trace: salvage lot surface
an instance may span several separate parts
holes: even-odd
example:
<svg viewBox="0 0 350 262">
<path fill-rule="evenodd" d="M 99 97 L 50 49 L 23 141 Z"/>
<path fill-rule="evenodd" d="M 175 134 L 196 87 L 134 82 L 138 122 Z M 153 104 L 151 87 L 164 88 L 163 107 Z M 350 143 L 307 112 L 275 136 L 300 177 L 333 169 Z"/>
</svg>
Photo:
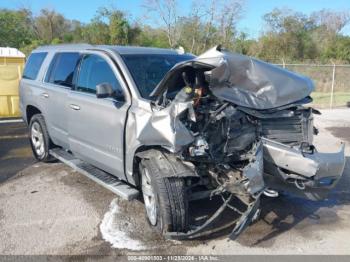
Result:
<svg viewBox="0 0 350 262">
<path fill-rule="evenodd" d="M 260 220 L 249 228 L 235 241 L 230 241 L 227 237 L 228 231 L 205 239 L 189 241 L 165 241 L 152 231 L 145 218 L 143 204 L 139 201 L 126 202 L 63 164 L 58 162 L 47 164 L 35 162 L 31 154 L 24 124 L 0 124 L 0 254 L 98 254 L 107 255 L 130 254 L 278 254 L 350 254 L 349 240 L 350 228 L 350 109 L 337 109 L 332 111 L 324 110 L 323 115 L 316 117 L 316 125 L 320 130 L 320 135 L 315 138 L 319 151 L 335 151 L 339 145 L 339 138 L 347 143 L 347 164 L 342 180 L 326 201 L 320 202 L 307 201 L 287 196 L 271 199 L 264 198 L 262 202 L 263 211 Z"/>
</svg>

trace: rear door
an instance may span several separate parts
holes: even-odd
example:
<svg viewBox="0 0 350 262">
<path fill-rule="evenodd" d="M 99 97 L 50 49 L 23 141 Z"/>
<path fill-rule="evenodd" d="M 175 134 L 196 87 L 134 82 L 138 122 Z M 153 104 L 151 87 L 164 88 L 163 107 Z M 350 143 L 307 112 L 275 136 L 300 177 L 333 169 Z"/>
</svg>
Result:
<svg viewBox="0 0 350 262">
<path fill-rule="evenodd" d="M 69 149 L 68 132 L 68 121 L 67 121 L 69 106 L 68 101 L 68 95 L 70 92 L 73 85 L 74 74 L 80 58 L 80 54 L 77 52 L 61 52 L 55 54 L 50 65 L 45 77 L 45 90 L 42 94 L 43 99 L 47 100 L 46 114 L 45 118 L 50 136 L 54 143 L 66 149 Z"/>
<path fill-rule="evenodd" d="M 76 85 L 68 97 L 68 106 L 69 110 L 68 119 L 68 123 L 69 143 L 71 151 L 78 157 L 122 179 L 125 179 L 123 158 L 124 150 L 124 130 L 126 119 L 128 109 L 130 105 L 130 99 L 125 85 L 114 63 L 108 56 L 103 53 L 97 52 L 83 53 L 78 71 L 76 81 Z M 112 85 L 114 90 L 119 93 L 124 95 L 124 99 L 117 100 L 113 98 L 96 98 L 96 84 L 107 83 Z"/>
<path fill-rule="evenodd" d="M 47 103 L 46 99 L 40 99 L 44 97 L 40 95 L 45 92 L 44 86 L 39 76 L 43 66 L 44 62 L 47 58 L 48 52 L 35 52 L 30 55 L 25 66 L 22 78 L 19 85 L 20 109 L 22 115 L 26 120 L 26 106 L 31 105 L 36 107 L 40 109 L 43 114 L 45 114 Z M 2 102 L 0 96 L 0 104 Z M 4 105 L 2 103 L 0 107 Z"/>
</svg>

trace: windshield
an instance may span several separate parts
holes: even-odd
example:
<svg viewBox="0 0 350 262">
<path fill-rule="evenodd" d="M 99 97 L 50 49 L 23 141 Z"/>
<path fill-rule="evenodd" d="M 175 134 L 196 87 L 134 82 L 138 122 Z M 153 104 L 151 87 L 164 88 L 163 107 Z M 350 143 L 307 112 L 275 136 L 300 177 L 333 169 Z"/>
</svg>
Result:
<svg viewBox="0 0 350 262">
<path fill-rule="evenodd" d="M 191 55 L 182 55 L 176 54 L 172 55 L 166 54 L 135 54 L 130 55 L 121 55 L 132 76 L 142 97 L 150 100 L 149 96 L 158 84 L 164 77 L 167 72 L 176 64 L 183 61 L 189 60 L 195 57 Z"/>
</svg>

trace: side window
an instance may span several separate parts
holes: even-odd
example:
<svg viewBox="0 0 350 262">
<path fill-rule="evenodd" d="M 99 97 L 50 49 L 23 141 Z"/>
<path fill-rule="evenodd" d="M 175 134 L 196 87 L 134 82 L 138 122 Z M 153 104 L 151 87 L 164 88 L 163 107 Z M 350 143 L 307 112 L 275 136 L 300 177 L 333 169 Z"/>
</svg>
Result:
<svg viewBox="0 0 350 262">
<path fill-rule="evenodd" d="M 108 83 L 112 85 L 113 89 L 117 92 L 123 93 L 120 85 L 113 71 L 107 62 L 101 57 L 93 54 L 89 54 L 84 56 L 81 63 L 80 70 L 77 82 L 76 89 L 77 91 L 81 91 L 96 94 L 96 85 L 103 83 Z"/>
<path fill-rule="evenodd" d="M 44 60 L 47 55 L 47 52 L 42 52 L 40 53 L 32 53 L 29 57 L 24 69 L 23 76 L 24 79 L 28 79 L 35 80 L 37 77 L 39 71 Z"/>
<path fill-rule="evenodd" d="M 51 63 L 45 79 L 45 81 L 51 83 L 68 87 L 72 87 L 73 85 L 73 78 L 75 70 L 79 61 L 80 55 L 79 53 L 75 53 L 69 52 L 71 53 L 59 53 L 55 55 Z"/>
</svg>

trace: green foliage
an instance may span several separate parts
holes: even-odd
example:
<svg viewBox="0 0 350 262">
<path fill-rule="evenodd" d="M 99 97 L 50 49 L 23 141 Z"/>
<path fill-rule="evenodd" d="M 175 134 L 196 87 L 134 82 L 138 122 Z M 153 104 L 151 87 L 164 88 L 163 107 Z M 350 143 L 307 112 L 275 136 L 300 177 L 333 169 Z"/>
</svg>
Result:
<svg viewBox="0 0 350 262">
<path fill-rule="evenodd" d="M 42 40 L 47 43 L 51 43 L 55 39 L 54 43 L 59 41 L 56 39 L 62 40 L 65 33 L 69 31 L 70 21 L 64 18 L 64 16 L 60 14 L 53 10 L 47 9 L 43 9 L 40 11 L 40 15 L 33 19 L 33 27 L 34 27 L 37 39 Z"/>
<path fill-rule="evenodd" d="M 268 31 L 259 39 L 259 47 L 255 51 L 259 57 L 266 59 L 274 59 L 281 58 L 293 61 L 295 60 L 310 59 L 316 58 L 318 54 L 315 52 L 317 49 L 317 43 L 313 40 L 312 35 L 313 32 L 316 27 L 308 17 L 300 13 L 296 13 L 290 10 L 285 10 L 275 9 L 263 17 L 268 27 Z"/>
<path fill-rule="evenodd" d="M 334 60 L 341 61 L 345 61 L 350 64 L 350 37 L 342 36 L 337 36 L 335 40 L 326 48 L 322 54 L 322 58 L 326 60 L 332 60 L 332 58 L 334 63 L 336 61 Z"/>
<path fill-rule="evenodd" d="M 109 43 L 110 38 L 108 25 L 101 21 L 97 19 L 94 19 L 87 25 L 82 29 L 82 38 L 85 42 L 93 44 L 104 44 Z"/>
<path fill-rule="evenodd" d="M 154 29 L 150 27 L 146 26 L 143 26 L 145 27 L 139 29 L 140 33 L 135 37 L 135 45 L 149 47 L 168 48 L 169 46 L 167 37 L 164 31 L 159 29 Z"/>
<path fill-rule="evenodd" d="M 6 46 L 18 48 L 22 47 L 31 43 L 33 36 L 32 32 L 28 26 L 28 14 L 22 10 L 16 11 L 9 10 L 5 9 L 0 9 L 0 46 Z"/>
<path fill-rule="evenodd" d="M 247 34 L 246 34 L 243 32 L 241 32 L 239 36 L 237 38 L 234 43 L 234 48 L 233 48 L 235 52 L 240 53 L 246 55 L 248 55 L 253 46 L 256 45 L 256 41 L 252 40 L 247 38 Z"/>
<path fill-rule="evenodd" d="M 350 37 L 341 35 L 340 31 L 349 22 L 349 15 L 343 12 L 335 12 L 327 10 L 323 10 L 314 13 L 309 16 L 290 10 L 273 9 L 273 11 L 264 15 L 264 19 L 268 29 L 258 40 L 256 44 L 252 45 L 248 53 L 259 57 L 266 60 L 279 60 L 283 59 L 289 61 L 318 60 L 325 62 L 335 59 L 345 62 L 349 62 L 349 57 L 350 47 L 349 45 Z"/>
<path fill-rule="evenodd" d="M 33 16 L 30 10 L 26 9 L 12 10 L 0 9 L 0 46 L 9 46 L 19 48 L 27 54 L 40 45 L 84 42 L 94 44 L 130 45 L 149 46 L 165 48 L 182 46 L 187 52 L 198 54 L 217 44 L 222 44 L 225 48 L 240 53 L 253 56 L 270 61 L 279 62 L 283 60 L 288 62 L 308 60 L 316 60 L 324 62 L 345 62 L 350 63 L 350 37 L 342 35 L 341 30 L 350 22 L 350 14 L 346 12 L 336 12 L 328 10 L 321 10 L 308 16 L 302 13 L 287 9 L 275 9 L 263 16 L 265 22 L 264 31 L 258 39 L 250 39 L 248 35 L 243 32 L 237 32 L 236 25 L 242 10 L 242 5 L 236 0 L 228 0 L 219 5 L 201 4 L 195 2 L 190 14 L 180 17 L 172 11 L 168 18 L 165 13 L 159 15 L 165 19 L 166 23 L 157 27 L 133 22 L 124 12 L 114 9 L 100 8 L 93 19 L 88 23 L 84 24 L 75 20 L 70 20 L 54 10 L 50 9 L 42 9 L 37 16 Z M 158 5 L 154 5 L 150 10 L 156 15 Z M 174 8 L 175 0 L 171 0 L 169 5 L 164 7 Z M 154 0 L 150 3 L 159 3 L 160 0 Z"/>
</svg>

